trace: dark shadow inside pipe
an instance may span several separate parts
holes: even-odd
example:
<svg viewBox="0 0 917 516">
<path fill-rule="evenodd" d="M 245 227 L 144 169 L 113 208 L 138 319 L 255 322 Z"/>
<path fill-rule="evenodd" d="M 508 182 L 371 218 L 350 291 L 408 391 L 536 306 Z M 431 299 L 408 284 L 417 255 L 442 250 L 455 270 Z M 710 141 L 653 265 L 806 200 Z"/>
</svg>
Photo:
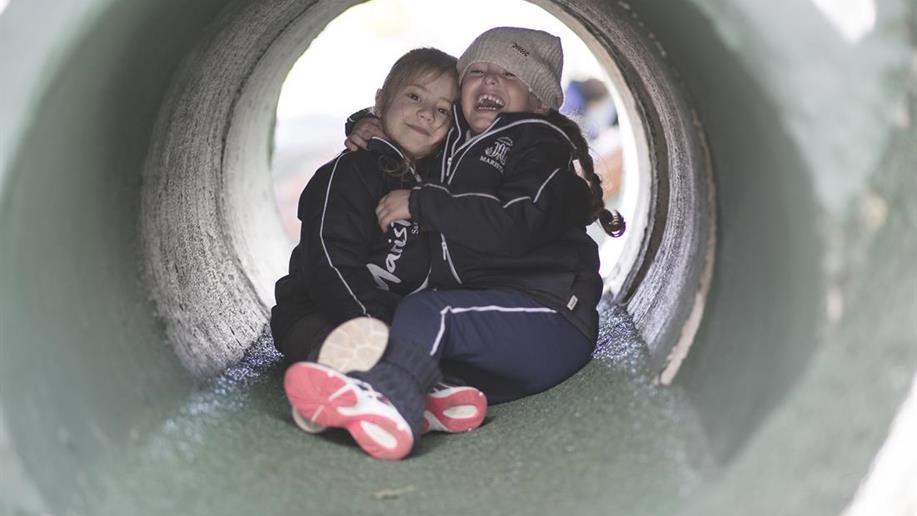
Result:
<svg viewBox="0 0 917 516">
<path fill-rule="evenodd" d="M 87 487 L 80 484 L 98 462 L 142 441 L 158 424 L 179 409 L 196 384 L 171 351 L 142 278 L 138 219 L 142 168 L 154 120 L 173 70 L 188 48 L 201 38 L 200 28 L 220 10 L 222 1 L 194 2 L 115 4 L 98 19 L 98 30 L 89 30 L 62 60 L 15 157 L 0 220 L 0 231 L 8 245 L 0 245 L 0 310 L 2 314 L 2 358 L 0 362 L 0 395 L 10 436 L 29 476 L 52 506 L 65 507 Z"/>
<path fill-rule="evenodd" d="M 656 6 L 642 12 L 682 77 L 707 134 L 717 185 L 718 232 L 716 272 L 705 319 L 676 382 L 683 385 L 699 411 L 712 448 L 721 461 L 728 461 L 765 417 L 793 389 L 797 376 L 805 369 L 818 339 L 817 331 L 824 313 L 819 293 L 825 291 L 820 262 L 825 246 L 817 229 L 822 215 L 817 211 L 810 177 L 799 153 L 778 117 L 779 111 L 733 53 L 724 48 L 711 21 L 685 2 Z"/>
<path fill-rule="evenodd" d="M 323 455 L 313 449 L 302 450 L 301 438 L 288 423 L 278 422 L 286 410 L 277 384 L 278 366 L 255 367 L 239 390 L 227 389 L 246 409 L 238 413 L 230 400 L 208 413 L 208 404 L 195 398 L 195 384 L 177 363 L 140 278 L 142 257 L 137 235 L 140 175 L 153 123 L 174 70 L 187 50 L 212 33 L 204 28 L 226 4 L 222 0 L 188 3 L 176 1 L 115 6 L 104 12 L 59 70 L 14 161 L 18 173 L 8 185 L 17 193 L 4 202 L 0 230 L 18 243 L 0 250 L 0 266 L 4 292 L 17 292 L 17 299 L 3 296 L 4 336 L 30 346 L 5 346 L 0 368 L 0 393 L 10 433 L 29 474 L 53 507 L 92 506 L 93 490 L 110 493 L 118 488 L 94 478 L 129 452 L 153 450 L 139 457 L 188 468 L 151 477 L 166 484 L 174 476 L 184 481 L 180 499 L 195 511 L 194 487 L 210 495 L 246 488 L 260 494 L 259 483 L 272 481 L 296 491 L 296 479 L 271 477 L 271 470 L 300 471 L 273 454 L 280 465 L 258 463 L 247 451 L 273 447 Z M 726 462 L 788 391 L 811 355 L 821 312 L 819 262 L 822 251 L 809 175 L 779 121 L 777 110 L 719 39 L 705 16 L 687 3 L 649 2 L 638 7 L 678 69 L 709 138 L 719 194 L 719 235 L 716 278 L 703 325 L 678 381 L 698 409 L 709 440 L 719 459 Z M 620 419 L 621 406 L 632 408 L 626 415 L 639 419 L 639 403 L 628 396 L 627 385 L 597 362 L 568 386 L 498 413 L 500 425 L 481 435 L 482 450 L 499 455 L 504 464 L 488 463 L 511 497 L 498 505 L 523 504 L 528 477 L 542 487 L 553 485 L 550 476 L 576 477 L 587 467 L 589 482 L 553 493 L 539 491 L 546 501 L 559 496 L 573 512 L 604 486 L 603 475 L 633 489 L 631 514 L 639 514 L 637 493 L 670 472 L 647 471 L 631 480 L 615 463 L 640 465 L 641 456 L 612 457 L 607 426 L 625 434 L 633 429 Z M 566 453 L 576 460 L 548 455 L 549 463 L 525 463 L 524 446 L 501 446 L 502 441 L 525 442 L 541 414 L 557 411 L 576 423 L 557 432 L 578 437 L 580 443 Z M 214 479 L 206 461 L 182 460 L 183 443 L 198 451 L 195 432 L 216 433 L 252 462 L 222 472 Z M 423 480 L 418 464 L 454 459 L 455 450 L 439 437 L 434 450 L 405 465 L 406 478 Z M 576 412 L 582 399 L 598 399 L 591 418 Z M 123 473 L 143 470 L 143 462 L 118 466 Z M 287 494 L 274 502 L 294 507 L 298 498 Z M 347 454 L 343 460 L 355 470 L 366 464 Z M 206 392 L 218 392 L 229 384 L 217 379 Z M 374 492 L 405 487 L 375 482 Z M 602 10 L 602 2 L 578 2 L 578 6 Z M 388 470 L 374 464 L 372 473 L 381 478 Z M 391 510 L 410 510 L 402 501 Z M 663 442 L 660 452 L 679 443 Z M 260 442 L 268 434 L 279 442 Z M 502 496 L 491 488 L 486 497 Z M 37 314 L 54 314 L 51 322 Z"/>
</svg>

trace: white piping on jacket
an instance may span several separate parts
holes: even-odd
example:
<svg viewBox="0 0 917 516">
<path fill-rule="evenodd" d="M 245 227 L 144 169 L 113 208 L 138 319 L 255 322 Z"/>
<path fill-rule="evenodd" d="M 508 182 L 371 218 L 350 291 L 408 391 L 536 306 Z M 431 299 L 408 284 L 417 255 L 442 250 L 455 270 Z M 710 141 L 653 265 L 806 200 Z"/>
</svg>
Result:
<svg viewBox="0 0 917 516">
<path fill-rule="evenodd" d="M 489 194 L 477 192 L 470 192 L 459 194 L 454 194 L 447 188 L 441 185 L 429 183 L 420 186 L 425 187 L 436 188 L 444 191 L 452 197 L 457 198 L 471 196 L 483 197 L 492 200 L 500 202 L 500 199 L 495 196 Z M 532 200 L 533 204 L 537 202 L 541 194 L 548 183 L 560 170 L 560 168 L 556 168 L 546 179 L 538 189 L 534 198 L 530 196 L 523 196 L 515 198 L 501 206 L 505 208 L 518 201 L 529 199 Z"/>
<path fill-rule="evenodd" d="M 530 196 L 524 196 L 513 199 L 502 206 L 505 208 L 514 203 L 523 200 L 528 199 L 532 200 L 533 205 L 537 202 L 543 190 L 547 184 L 556 174 L 560 169 L 559 167 L 553 171 L 545 181 L 539 188 L 534 198 Z"/>
<path fill-rule="evenodd" d="M 354 301 L 359 305 L 364 315 L 368 315 L 367 309 L 357 297 L 337 267 L 333 264 L 325 242 L 323 233 L 324 229 L 325 216 L 330 195 L 330 192 L 337 166 L 341 158 L 349 152 L 344 150 L 335 160 L 329 179 L 321 218 L 319 235 L 326 258 L 329 264 L 336 273 L 344 285 L 349 294 L 353 297 Z"/>
</svg>

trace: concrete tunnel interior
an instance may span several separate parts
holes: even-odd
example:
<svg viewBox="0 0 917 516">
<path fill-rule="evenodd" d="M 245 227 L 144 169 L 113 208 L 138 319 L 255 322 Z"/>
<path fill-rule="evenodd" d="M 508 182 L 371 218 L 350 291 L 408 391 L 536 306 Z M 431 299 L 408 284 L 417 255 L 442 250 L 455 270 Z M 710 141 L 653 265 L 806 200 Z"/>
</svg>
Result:
<svg viewBox="0 0 917 516">
<path fill-rule="evenodd" d="M 910 258 L 917 249 L 915 82 L 914 5 L 903 0 L 878 2 L 873 29 L 854 40 L 813 4 L 783 1 L 762 7 L 749 0 L 727 6 L 707 0 L 616 2 L 537 2 L 585 38 L 629 92 L 625 108 L 641 122 L 641 140 L 653 183 L 647 232 L 616 298 L 604 301 L 599 355 L 589 367 L 556 390 L 494 409 L 487 425 L 473 434 L 426 439 L 415 457 L 398 465 L 372 462 L 338 437 L 306 438 L 292 427 L 279 385 L 280 370 L 264 333 L 273 274 L 264 253 L 279 241 L 279 227 L 254 199 L 271 194 L 264 161 L 270 120 L 284 74 L 324 25 L 355 2 L 232 0 L 152 1 L 81 0 L 64 7 L 13 0 L 0 15 L 0 67 L 12 81 L 4 87 L 0 181 L 0 305 L 3 314 L 0 371 L 0 507 L 13 513 L 90 514 L 277 514 L 296 507 L 310 513 L 338 513 L 667 514 L 835 514 L 855 507 L 894 421 L 903 418 L 917 363 L 917 281 Z M 615 325 L 614 310 L 626 310 L 634 326 Z"/>
</svg>

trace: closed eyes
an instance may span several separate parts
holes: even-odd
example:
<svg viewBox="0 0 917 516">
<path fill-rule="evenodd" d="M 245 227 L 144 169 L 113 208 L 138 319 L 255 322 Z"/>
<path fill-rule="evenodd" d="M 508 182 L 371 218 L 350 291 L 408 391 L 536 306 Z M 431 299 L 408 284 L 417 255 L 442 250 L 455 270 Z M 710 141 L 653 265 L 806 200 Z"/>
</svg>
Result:
<svg viewBox="0 0 917 516">
<path fill-rule="evenodd" d="M 485 71 L 481 69 L 471 68 L 466 74 L 473 77 L 480 77 L 484 75 Z M 513 80 L 517 79 L 516 75 L 508 71 L 503 71 L 501 75 L 506 79 Z"/>
</svg>

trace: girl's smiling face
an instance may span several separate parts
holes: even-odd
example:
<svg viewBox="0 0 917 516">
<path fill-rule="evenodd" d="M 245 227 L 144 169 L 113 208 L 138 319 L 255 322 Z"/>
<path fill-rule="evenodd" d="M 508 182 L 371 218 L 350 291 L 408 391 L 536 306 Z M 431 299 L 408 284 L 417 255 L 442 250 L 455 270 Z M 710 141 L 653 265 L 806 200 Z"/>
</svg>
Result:
<svg viewBox="0 0 917 516">
<path fill-rule="evenodd" d="M 515 75 L 498 65 L 485 62 L 477 62 L 469 66 L 462 80 L 461 89 L 461 101 L 463 113 L 474 134 L 480 133 L 489 127 L 499 113 L 531 112 L 542 113 L 548 111 L 543 105 Z"/>
<path fill-rule="evenodd" d="M 387 106 L 378 106 L 382 114 L 381 120 L 386 134 L 411 158 L 415 160 L 432 154 L 445 137 L 452 122 L 452 105 L 458 95 L 458 87 L 453 77 L 448 74 L 442 74 L 436 77 L 420 77 L 410 81 L 395 92 Z M 382 103 L 381 92 L 377 97 L 377 104 Z"/>
</svg>

